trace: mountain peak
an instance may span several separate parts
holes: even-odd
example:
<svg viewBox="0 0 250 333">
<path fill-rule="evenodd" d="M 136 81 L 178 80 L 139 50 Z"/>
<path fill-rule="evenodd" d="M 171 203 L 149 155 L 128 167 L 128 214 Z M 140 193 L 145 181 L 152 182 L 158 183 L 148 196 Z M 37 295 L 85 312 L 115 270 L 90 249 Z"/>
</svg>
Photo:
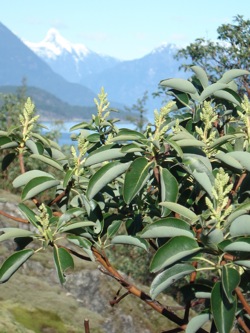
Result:
<svg viewBox="0 0 250 333">
<path fill-rule="evenodd" d="M 90 52 L 90 50 L 82 44 L 74 44 L 69 41 L 62 36 L 58 30 L 54 28 L 50 28 L 47 33 L 44 39 L 40 42 L 36 43 L 25 41 L 25 44 L 29 47 L 36 53 L 40 56 L 49 58 L 54 59 L 61 55 L 63 53 L 68 53 L 75 54 L 79 57 L 83 57 L 87 56 Z"/>
</svg>

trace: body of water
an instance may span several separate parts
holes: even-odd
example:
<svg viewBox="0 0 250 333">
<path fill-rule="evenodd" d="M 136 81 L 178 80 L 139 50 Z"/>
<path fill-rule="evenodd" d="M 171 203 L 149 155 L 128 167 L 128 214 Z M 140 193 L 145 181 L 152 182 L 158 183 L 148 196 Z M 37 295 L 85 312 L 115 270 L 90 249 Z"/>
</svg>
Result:
<svg viewBox="0 0 250 333">
<path fill-rule="evenodd" d="M 74 131 L 70 131 L 70 128 L 79 123 L 81 122 L 71 122 L 67 121 L 60 124 L 59 124 L 55 122 L 46 121 L 41 123 L 44 126 L 46 126 L 46 130 L 45 128 L 44 131 L 45 133 L 49 131 L 58 130 L 60 133 L 59 146 L 66 145 L 74 145 L 75 141 L 71 141 L 71 135 L 78 132 L 78 130 Z M 116 125 L 118 128 L 122 128 L 135 129 L 135 125 L 131 123 L 125 122 L 127 123 L 121 122 L 117 122 Z"/>
</svg>

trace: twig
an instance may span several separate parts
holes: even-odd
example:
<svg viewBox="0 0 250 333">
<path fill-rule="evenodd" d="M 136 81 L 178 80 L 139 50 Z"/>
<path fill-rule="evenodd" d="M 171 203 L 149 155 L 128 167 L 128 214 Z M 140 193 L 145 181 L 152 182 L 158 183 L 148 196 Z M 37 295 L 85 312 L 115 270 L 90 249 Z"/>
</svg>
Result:
<svg viewBox="0 0 250 333">
<path fill-rule="evenodd" d="M 28 224 L 29 222 L 30 221 L 17 217 L 13 216 L 1 210 L 0 211 L 0 215 L 2 215 L 15 221 Z"/>
<path fill-rule="evenodd" d="M 247 302 L 239 287 L 238 287 L 234 289 L 236 290 L 235 291 L 239 300 L 240 300 L 244 308 L 249 315 L 250 315 L 250 306 Z"/>
<path fill-rule="evenodd" d="M 89 320 L 88 319 L 84 319 L 84 323 L 85 333 L 90 333 L 89 322 Z"/>
<path fill-rule="evenodd" d="M 248 328 L 244 320 L 239 316 L 237 316 L 237 320 L 239 324 L 246 333 L 250 333 L 250 329 Z"/>
</svg>

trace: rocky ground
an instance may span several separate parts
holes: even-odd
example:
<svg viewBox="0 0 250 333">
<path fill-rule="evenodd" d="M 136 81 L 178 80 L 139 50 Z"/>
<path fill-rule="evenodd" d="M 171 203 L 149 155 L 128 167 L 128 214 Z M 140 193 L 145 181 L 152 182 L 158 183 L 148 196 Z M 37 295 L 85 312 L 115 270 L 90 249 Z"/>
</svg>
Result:
<svg viewBox="0 0 250 333">
<path fill-rule="evenodd" d="M 91 333 L 156 333 L 176 327 L 162 316 L 147 306 L 140 300 L 131 295 L 128 296 L 112 308 L 109 302 L 120 288 L 118 282 L 100 272 L 96 263 L 84 262 L 77 259 L 75 263 L 75 270 L 69 274 L 65 286 L 59 284 L 55 271 L 52 254 L 47 251 L 33 256 L 34 259 L 28 261 L 7 283 L 0 285 L 0 333 L 84 333 L 84 318 L 89 320 Z M 6 192 L 0 191 L 0 210 L 16 215 L 20 214 L 17 207 L 17 197 Z M 8 241 L 0 243 L 0 263 L 15 250 L 15 243 Z M 25 227 L 0 215 L 0 228 L 7 226 Z M 176 305 L 172 298 L 163 295 L 163 303 L 171 306 Z M 143 291 L 147 291 L 148 287 L 142 286 Z"/>
</svg>

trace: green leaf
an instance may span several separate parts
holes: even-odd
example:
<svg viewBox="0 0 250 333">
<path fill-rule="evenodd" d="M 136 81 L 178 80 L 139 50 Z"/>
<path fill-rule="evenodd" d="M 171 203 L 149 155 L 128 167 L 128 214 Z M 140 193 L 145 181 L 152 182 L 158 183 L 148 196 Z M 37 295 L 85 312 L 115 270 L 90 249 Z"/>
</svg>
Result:
<svg viewBox="0 0 250 333">
<path fill-rule="evenodd" d="M 177 218 L 170 217 L 168 218 L 162 219 L 147 225 L 140 234 L 140 237 L 145 238 L 159 238 L 163 237 L 163 238 L 167 237 L 184 236 L 194 238 L 194 234 L 192 230 L 190 229 L 190 225 L 186 222 Z"/>
<path fill-rule="evenodd" d="M 13 141 L 12 140 L 12 139 L 7 136 L 3 136 L 1 137 L 0 138 L 0 148 L 2 149 L 16 147 L 18 146 L 18 143 Z"/>
<path fill-rule="evenodd" d="M 30 170 L 32 171 L 28 171 L 23 174 L 19 175 L 13 182 L 13 187 L 17 188 L 27 184 L 30 180 L 39 177 L 47 177 L 51 179 L 55 179 L 52 175 L 46 172 L 39 170 Z"/>
<path fill-rule="evenodd" d="M 117 135 L 118 136 L 113 137 L 110 141 L 112 142 L 123 141 L 133 141 L 142 140 L 146 140 L 146 137 L 141 133 L 133 130 L 127 129 L 120 129 L 120 130 Z"/>
<path fill-rule="evenodd" d="M 215 148 L 216 146 L 216 148 L 224 144 L 225 143 L 229 142 L 236 139 L 235 135 L 225 135 L 221 137 L 214 140 L 214 141 L 210 146 L 210 148 Z"/>
<path fill-rule="evenodd" d="M 241 106 L 241 103 L 239 99 L 235 97 L 236 93 L 232 91 L 230 92 L 229 88 L 228 90 L 222 90 L 218 91 L 215 93 L 214 94 L 215 97 L 222 99 L 224 99 L 236 105 Z"/>
<path fill-rule="evenodd" d="M 34 254 L 34 250 L 30 249 L 24 249 L 13 254 L 9 257 L 7 258 L 3 264 L 0 269 L 0 283 L 3 283 L 7 282 L 10 278 L 22 265 L 24 263 Z"/>
<path fill-rule="evenodd" d="M 68 232 L 68 231 L 80 228 L 84 228 L 90 226 L 95 226 L 95 223 L 91 221 L 84 221 L 80 222 L 77 222 L 66 225 L 59 228 L 58 231 L 63 232 Z"/>
<path fill-rule="evenodd" d="M 194 333 L 198 331 L 206 322 L 210 320 L 210 314 L 208 313 L 202 313 L 204 314 L 200 314 L 192 318 L 191 319 L 187 325 L 185 332 L 188 333 Z"/>
<path fill-rule="evenodd" d="M 205 147 L 206 145 L 201 141 L 195 140 L 197 139 L 191 138 L 193 139 L 184 139 L 176 141 L 177 144 L 181 147 Z"/>
<path fill-rule="evenodd" d="M 61 181 L 57 180 L 51 179 L 51 177 L 46 177 L 42 176 L 44 177 L 37 177 L 29 181 L 25 186 L 22 192 L 21 199 L 23 200 L 27 200 L 32 198 L 44 191 L 51 188 L 56 186 L 61 183 L 59 182 Z"/>
<path fill-rule="evenodd" d="M 241 236 L 250 236 L 250 216 L 248 215 L 241 215 L 233 221 L 230 227 L 230 233 L 232 237 Z"/>
<path fill-rule="evenodd" d="M 30 237 L 34 236 L 33 232 L 32 232 L 28 230 L 17 228 L 0 228 L 0 232 L 4 232 L 4 233 L 0 235 L 0 242 L 6 240 L 21 237 Z"/>
<path fill-rule="evenodd" d="M 172 238 L 166 243 L 158 249 L 153 258 L 150 267 L 150 271 L 154 273 L 183 259 L 186 257 L 198 252 L 200 249 L 196 241 L 190 237 L 184 236 L 178 236 L 173 238 Z"/>
<path fill-rule="evenodd" d="M 232 242 L 225 246 L 223 246 L 223 251 L 226 252 L 232 252 L 236 251 L 243 252 L 250 252 L 250 238 L 245 237 L 243 238 L 239 238 L 239 239 Z"/>
<path fill-rule="evenodd" d="M 164 202 L 165 201 L 175 202 L 177 201 L 178 193 L 178 183 L 176 179 L 167 168 L 163 168 L 159 166 L 160 182 L 160 191 L 161 189 L 160 196 L 160 200 Z M 172 211 L 166 207 L 162 206 L 161 212 L 161 216 L 167 216 Z"/>
<path fill-rule="evenodd" d="M 237 303 L 236 297 L 233 303 L 229 303 L 225 294 L 222 287 L 221 282 L 217 282 L 214 286 L 212 290 L 211 299 L 211 308 L 215 324 L 218 331 L 218 333 L 230 333 L 234 322 Z"/>
<path fill-rule="evenodd" d="M 179 157 L 183 158 L 183 152 L 181 148 L 178 144 L 178 143 L 170 139 L 165 139 L 164 141 L 165 143 L 170 145 L 176 152 L 179 156 Z"/>
<path fill-rule="evenodd" d="M 159 204 L 180 215 L 189 220 L 190 220 L 191 223 L 196 222 L 199 218 L 199 216 L 197 215 L 189 209 L 177 203 L 171 202 L 162 202 Z"/>
<path fill-rule="evenodd" d="M 219 90 L 225 89 L 227 86 L 227 84 L 219 83 L 221 82 L 217 82 L 210 85 L 204 89 L 200 96 L 199 101 L 202 102 Z"/>
<path fill-rule="evenodd" d="M 93 262 L 94 260 L 95 262 L 95 256 L 93 255 L 92 248 L 92 242 L 87 239 L 83 237 L 78 236 L 68 235 L 67 238 L 67 240 L 83 249 Z"/>
<path fill-rule="evenodd" d="M 31 141 L 30 139 L 25 142 L 25 146 L 30 149 L 33 154 L 43 154 L 44 150 L 43 146 L 40 142 L 36 142 L 32 140 Z"/>
<path fill-rule="evenodd" d="M 231 304 L 235 302 L 235 297 L 233 294 L 234 291 L 237 286 L 239 285 L 240 281 L 240 276 L 239 272 L 235 269 L 227 266 L 228 265 L 224 265 L 222 268 L 222 286 L 225 294 L 229 303 L 231 303 Z"/>
<path fill-rule="evenodd" d="M 32 211 L 29 207 L 22 203 L 19 203 L 18 208 L 19 206 L 19 208 L 22 212 L 24 215 L 28 220 L 34 227 L 38 228 L 38 224 L 39 225 L 37 220 L 36 215 L 33 210 Z"/>
<path fill-rule="evenodd" d="M 107 238 L 111 238 L 112 237 L 117 233 L 119 229 L 122 224 L 122 221 L 120 220 L 116 220 L 112 222 L 111 225 L 108 226 L 107 231 Z"/>
<path fill-rule="evenodd" d="M 136 246 L 141 248 L 145 250 L 146 251 L 148 251 L 148 246 L 149 248 L 148 242 L 143 239 L 141 239 L 138 237 L 131 236 L 127 235 L 118 235 L 113 238 L 111 242 L 113 244 L 123 244 Z"/>
<path fill-rule="evenodd" d="M 232 157 L 238 161 L 242 166 L 244 168 L 248 171 L 250 171 L 250 153 L 245 151 L 233 151 L 226 154 Z"/>
<path fill-rule="evenodd" d="M 101 142 L 100 141 L 100 134 L 98 133 L 93 133 L 89 135 L 88 135 L 86 139 L 90 142 L 93 143 Z"/>
<path fill-rule="evenodd" d="M 87 196 L 90 200 L 105 186 L 110 182 L 123 173 L 127 170 L 131 163 L 132 162 L 122 163 L 116 161 L 112 162 L 105 165 L 94 174 L 91 178 L 88 185 L 87 192 Z"/>
<path fill-rule="evenodd" d="M 55 245 L 53 249 L 54 255 L 54 261 L 57 272 L 58 277 L 61 284 L 62 284 L 66 281 L 64 272 L 68 269 L 71 268 L 73 269 L 74 267 L 74 262 L 71 255 L 70 255 L 68 251 L 63 248 L 59 248 L 56 246 Z"/>
<path fill-rule="evenodd" d="M 223 234 L 222 230 L 216 228 L 205 234 L 201 233 L 201 240 L 205 246 L 206 246 L 212 249 L 217 250 L 218 250 L 218 244 L 223 241 Z"/>
<path fill-rule="evenodd" d="M 184 79 L 178 78 L 169 78 L 171 79 L 166 79 L 161 81 L 160 84 L 162 86 L 172 88 L 178 90 L 176 91 L 180 91 L 191 94 L 196 94 L 197 92 L 196 88 L 195 87 L 191 82 Z"/>
<path fill-rule="evenodd" d="M 249 269 L 250 269 L 250 260 L 238 260 L 234 261 L 234 263 L 240 266 L 243 266 Z"/>
<path fill-rule="evenodd" d="M 84 164 L 85 166 L 89 166 L 106 161 L 107 161 L 123 157 L 127 154 L 120 151 L 122 150 L 119 148 L 112 148 L 113 145 L 105 145 L 107 146 L 103 146 L 98 149 L 94 150 L 86 159 L 86 160 Z"/>
<path fill-rule="evenodd" d="M 132 163 L 128 169 L 125 175 L 123 193 L 125 203 L 129 204 L 146 183 L 150 176 L 149 172 L 151 168 L 152 169 L 154 162 L 148 162 L 148 160 L 144 157 L 140 157 L 135 160 Z"/>
<path fill-rule="evenodd" d="M 38 160 L 61 171 L 63 171 L 63 166 L 53 159 L 52 158 L 37 154 L 34 154 L 30 155 L 30 157 Z"/>
<path fill-rule="evenodd" d="M 126 145 L 121 148 L 121 152 L 124 153 L 140 152 L 144 150 L 138 145 L 139 144 L 133 143 L 131 144 Z"/>
<path fill-rule="evenodd" d="M 64 177 L 63 182 L 63 187 L 66 188 L 71 180 L 74 174 L 75 170 L 73 169 L 68 169 Z"/>
<path fill-rule="evenodd" d="M 150 290 L 150 294 L 153 299 L 155 298 L 162 292 L 176 281 L 184 277 L 185 276 L 190 274 L 195 271 L 195 269 L 192 265 L 188 264 L 177 264 L 173 266 L 172 266 L 156 276 L 152 282 Z"/>
<path fill-rule="evenodd" d="M 15 159 L 17 155 L 15 154 L 17 153 L 10 153 L 6 155 L 5 155 L 3 159 L 2 160 L 2 171 L 5 171 L 9 166 Z"/>
<path fill-rule="evenodd" d="M 250 73 L 249 71 L 241 69 L 231 69 L 224 73 L 220 80 L 218 81 L 220 82 L 228 84 L 229 83 L 236 78 L 240 76 L 247 75 L 249 75 Z"/>
<path fill-rule="evenodd" d="M 238 161 L 238 160 L 228 154 L 229 153 L 220 152 L 214 156 L 221 161 L 229 166 L 230 166 L 236 169 L 242 170 L 243 168 L 243 167 Z"/>
<path fill-rule="evenodd" d="M 198 66 L 191 66 L 191 70 L 196 74 L 196 76 L 200 82 L 203 88 L 206 88 L 209 84 L 208 77 L 206 73 L 202 67 Z"/>
</svg>

